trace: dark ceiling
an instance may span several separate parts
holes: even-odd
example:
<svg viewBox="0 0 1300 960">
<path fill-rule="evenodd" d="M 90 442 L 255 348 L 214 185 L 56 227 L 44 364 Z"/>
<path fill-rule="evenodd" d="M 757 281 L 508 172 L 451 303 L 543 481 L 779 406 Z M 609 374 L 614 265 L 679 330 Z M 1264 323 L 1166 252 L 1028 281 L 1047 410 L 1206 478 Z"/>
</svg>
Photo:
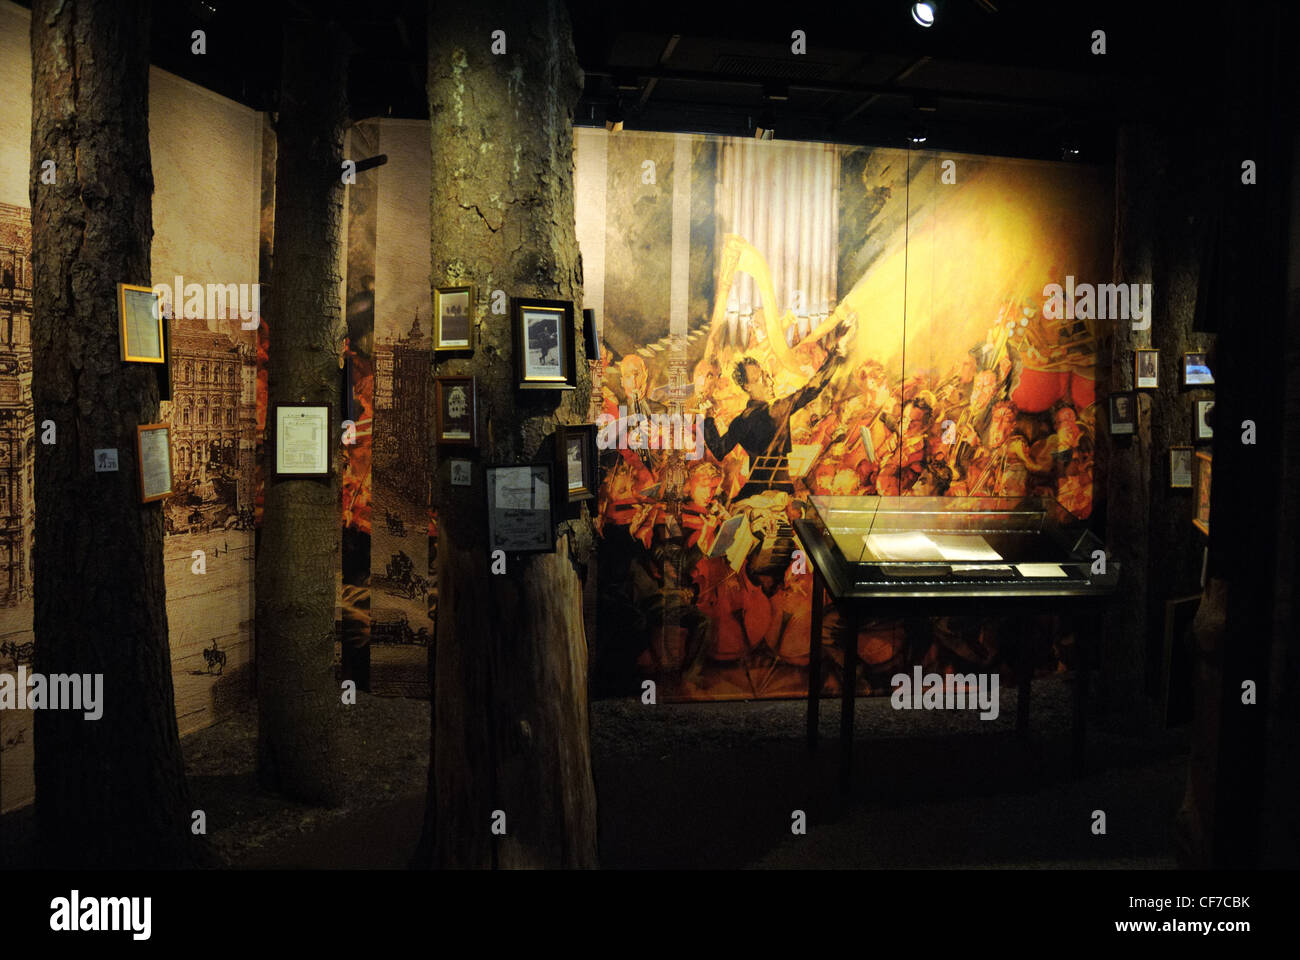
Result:
<svg viewBox="0 0 1300 960">
<path fill-rule="evenodd" d="M 923 130 L 928 148 L 1025 156 L 1060 157 L 1064 145 L 1076 146 L 1081 160 L 1107 160 L 1117 119 L 1134 115 L 1212 124 L 1229 108 L 1218 95 L 1228 68 L 1221 53 L 1225 24 L 1186 5 L 1058 2 L 1054 0 L 942 0 L 935 25 L 926 30 L 913 23 L 909 2 L 784 4 L 781 15 L 765 14 L 763 5 L 669 4 L 660 1 L 568 0 L 578 56 L 587 78 L 576 122 L 600 125 L 620 107 L 628 129 L 692 131 L 747 135 L 765 118 L 779 137 L 902 146 Z M 334 10 L 355 42 L 349 74 L 353 116 L 425 117 L 426 1 L 368 0 L 364 3 L 307 3 L 296 0 L 182 0 L 155 4 L 151 59 L 159 66 L 257 109 L 275 109 L 283 22 Z M 191 54 L 191 32 L 199 26 L 207 31 L 207 55 Z M 791 53 L 791 32 L 805 31 L 807 53 Z M 1105 30 L 1107 53 L 1091 53 L 1093 30 Z"/>
</svg>

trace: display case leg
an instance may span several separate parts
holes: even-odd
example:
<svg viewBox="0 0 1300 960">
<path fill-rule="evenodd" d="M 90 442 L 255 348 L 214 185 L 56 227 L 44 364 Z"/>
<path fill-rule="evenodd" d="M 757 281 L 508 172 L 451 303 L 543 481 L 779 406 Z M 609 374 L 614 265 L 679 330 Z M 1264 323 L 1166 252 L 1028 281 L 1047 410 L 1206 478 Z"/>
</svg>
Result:
<svg viewBox="0 0 1300 960">
<path fill-rule="evenodd" d="M 822 659 L 822 638 L 824 603 L 824 583 L 819 572 L 814 569 L 813 576 L 810 638 L 808 700 L 807 707 L 807 744 L 809 752 L 815 752 L 818 739 L 819 713 L 819 702 L 822 683 L 821 663 Z"/>
<path fill-rule="evenodd" d="M 1076 629 L 1076 658 L 1072 738 L 1072 774 L 1077 778 L 1085 774 L 1086 762 L 1086 703 L 1089 674 L 1088 647 L 1084 638 L 1087 631 L 1083 629 Z M 1104 620 L 1098 616 L 1097 630 L 1104 626 Z M 1091 625 L 1086 619 L 1081 626 L 1086 627 Z"/>
<path fill-rule="evenodd" d="M 1032 680 L 1032 652 L 1030 648 L 1031 629 L 1018 617 L 1015 628 L 1018 632 L 1017 642 L 1018 676 L 1018 693 L 1016 727 L 1017 735 L 1027 738 Z"/>
<path fill-rule="evenodd" d="M 843 654 L 844 664 L 842 680 L 841 709 L 841 732 L 840 788 L 845 795 L 851 791 L 854 741 L 854 715 L 856 690 L 858 615 L 851 601 L 842 603 L 846 630 L 843 639 Z"/>
</svg>

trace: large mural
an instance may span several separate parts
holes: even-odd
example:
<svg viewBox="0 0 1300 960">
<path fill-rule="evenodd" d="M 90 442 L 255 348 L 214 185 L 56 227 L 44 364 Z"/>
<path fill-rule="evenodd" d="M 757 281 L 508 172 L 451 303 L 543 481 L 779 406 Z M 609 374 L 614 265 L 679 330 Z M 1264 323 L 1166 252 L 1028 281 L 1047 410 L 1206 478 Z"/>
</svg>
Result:
<svg viewBox="0 0 1300 960">
<path fill-rule="evenodd" d="M 792 521 L 808 514 L 813 495 L 962 496 L 1050 495 L 1082 519 L 1092 514 L 1096 341 L 1092 321 L 1044 317 L 1044 285 L 1109 274 L 1111 208 L 1105 178 L 1097 168 L 887 149 L 581 130 L 577 148 L 579 238 L 584 254 L 586 303 L 601 316 L 602 479 L 597 516 L 601 548 L 597 691 L 626 694 L 650 677 L 669 700 L 799 696 L 807 691 L 811 576 L 797 559 Z M 861 693 L 888 690 L 888 677 L 904 661 L 932 668 L 1001 668 L 997 622 L 942 621 L 919 628 L 888 622 L 864 623 L 858 638 Z M 1065 653 L 1060 649 L 1042 651 L 1049 670 Z M 840 673 L 832 663 L 826 689 L 837 689 Z M 827 642 L 841 626 L 831 611 Z"/>
</svg>

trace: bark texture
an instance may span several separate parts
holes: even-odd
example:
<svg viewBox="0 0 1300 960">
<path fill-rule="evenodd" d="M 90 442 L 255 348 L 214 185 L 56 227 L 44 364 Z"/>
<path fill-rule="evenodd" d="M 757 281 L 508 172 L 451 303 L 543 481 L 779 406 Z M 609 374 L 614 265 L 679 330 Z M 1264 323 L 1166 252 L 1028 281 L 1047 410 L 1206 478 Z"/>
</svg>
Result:
<svg viewBox="0 0 1300 960">
<path fill-rule="evenodd" d="M 274 403 L 304 401 L 331 405 L 332 430 L 339 424 L 340 352 L 343 333 L 339 272 L 344 192 L 342 161 L 347 112 L 346 90 L 347 40 L 335 26 L 297 20 L 286 25 L 282 85 L 278 123 L 273 267 L 269 315 L 268 458 L 274 456 Z M 332 802 L 337 782 L 337 735 L 342 699 L 334 668 L 334 620 L 340 561 L 339 434 L 330 440 L 332 476 L 328 479 L 274 479 L 268 462 L 263 526 L 257 558 L 256 615 L 258 649 L 259 777 L 264 785 L 303 802 Z"/>
<path fill-rule="evenodd" d="M 471 284 L 477 288 L 477 347 L 471 358 L 444 359 L 434 367 L 439 374 L 471 373 L 477 378 L 480 442 L 470 487 L 449 486 L 449 459 L 464 452 L 434 449 L 435 497 L 440 517 L 439 586 L 429 830 L 434 864 L 445 867 L 595 867 L 596 813 L 589 750 L 585 643 L 580 582 L 574 563 L 586 562 L 592 537 L 585 516 L 560 524 L 556 552 L 509 557 L 505 574 L 493 575 L 487 545 L 484 466 L 550 460 L 555 422 L 582 422 L 591 385 L 581 339 L 581 265 L 574 225 L 572 118 L 582 82 L 564 6 L 556 0 L 526 4 L 458 1 L 430 6 L 429 95 L 432 129 L 432 286 Z M 516 390 L 509 317 L 490 312 L 495 289 L 512 296 L 574 300 L 579 389 L 565 393 Z M 495 30 L 505 31 L 506 53 L 491 52 Z M 492 833 L 494 810 L 505 814 L 505 835 Z"/>
<path fill-rule="evenodd" d="M 43 674 L 103 674 L 101 719 L 86 720 L 82 712 L 41 710 L 34 716 L 36 813 L 44 866 L 174 867 L 190 862 L 189 806 L 175 715 L 165 601 L 162 504 L 140 502 L 135 426 L 159 419 L 157 367 L 119 360 L 117 283 L 150 284 L 153 186 L 148 135 L 149 4 L 144 2 L 97 3 L 86 0 L 34 3 L 31 22 L 33 94 L 30 185 L 34 263 L 33 396 L 38 433 L 50 421 L 57 427 L 56 443 L 36 445 L 35 502 L 40 524 L 34 559 L 34 671 Z M 119 471 L 95 473 L 93 450 L 117 448 Z M 54 162 L 55 183 L 42 183 L 46 160 Z"/>
</svg>

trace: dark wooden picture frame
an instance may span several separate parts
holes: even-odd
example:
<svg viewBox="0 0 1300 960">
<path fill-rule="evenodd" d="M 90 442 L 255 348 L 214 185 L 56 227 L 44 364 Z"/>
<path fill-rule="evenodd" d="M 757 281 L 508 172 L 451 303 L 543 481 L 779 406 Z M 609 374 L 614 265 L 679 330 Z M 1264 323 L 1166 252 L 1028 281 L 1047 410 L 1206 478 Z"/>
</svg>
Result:
<svg viewBox="0 0 1300 960">
<path fill-rule="evenodd" d="M 163 499 L 174 492 L 175 478 L 174 452 L 170 440 L 170 423 L 153 423 L 137 425 L 136 442 L 136 460 L 139 486 L 142 504 Z M 163 433 L 163 441 L 166 446 L 167 467 L 168 477 L 166 489 L 151 488 L 146 486 L 144 463 L 145 434 L 152 434 Z"/>
<path fill-rule="evenodd" d="M 556 546 L 553 477 L 552 463 L 541 462 L 510 465 L 490 465 L 484 467 L 488 531 L 488 553 L 501 549 L 509 554 L 532 553 L 554 553 Z M 508 485 L 503 480 L 502 471 L 512 471 L 512 480 L 518 480 L 517 471 L 525 471 L 529 473 L 528 493 L 524 495 L 525 502 L 503 505 L 497 492 Z M 517 497 L 524 488 L 517 483 L 513 492 Z"/>
<path fill-rule="evenodd" d="M 451 286 L 435 288 L 433 302 L 433 317 L 432 344 L 435 353 L 472 353 L 474 349 L 475 304 L 475 290 L 472 286 Z M 466 330 L 464 339 L 457 337 L 449 341 L 445 338 L 444 319 L 445 299 L 464 297 Z"/>
<path fill-rule="evenodd" d="M 331 404 L 307 402 L 282 402 L 271 404 L 270 417 L 268 421 L 268 427 L 271 433 L 270 452 L 270 473 L 273 478 L 281 479 L 329 478 L 332 474 L 332 456 L 331 445 L 334 434 L 333 408 Z M 324 410 L 324 425 L 320 451 L 323 455 L 325 466 L 323 470 L 282 470 L 280 458 L 282 447 L 280 425 L 280 409 L 290 410 L 296 408 L 309 408 L 319 411 Z"/>
<path fill-rule="evenodd" d="M 1110 394 L 1108 407 L 1110 423 L 1110 434 L 1115 435 L 1133 435 L 1136 431 L 1137 407 L 1137 400 L 1136 393 L 1131 391 L 1123 391 Z M 1127 410 L 1127 414 L 1121 414 L 1121 407 Z"/>
<path fill-rule="evenodd" d="M 442 445 L 477 446 L 477 414 L 476 379 L 472 376 L 439 376 L 434 378 L 436 419 L 435 428 L 435 442 Z M 453 403 L 465 403 L 465 410 L 458 416 L 453 415 L 450 408 Z M 448 431 L 451 423 L 462 424 L 468 429 Z M 461 391 L 459 398 L 456 391 Z"/>
<path fill-rule="evenodd" d="M 511 326 L 518 389 L 563 390 L 576 389 L 576 357 L 574 304 L 568 301 L 522 298 L 511 298 Z M 546 343 L 545 324 L 549 321 L 554 322 L 556 341 L 554 348 L 559 371 L 549 375 L 541 375 L 535 370 L 529 371 L 530 361 L 528 351 Z"/>
<path fill-rule="evenodd" d="M 556 474 L 560 484 L 560 503 L 571 503 L 594 498 L 598 487 L 597 428 L 595 424 L 585 424 L 573 425 L 557 424 L 555 435 Z M 573 465 L 570 454 L 576 450 L 580 458 L 581 483 L 574 487 L 571 472 Z"/>
</svg>

